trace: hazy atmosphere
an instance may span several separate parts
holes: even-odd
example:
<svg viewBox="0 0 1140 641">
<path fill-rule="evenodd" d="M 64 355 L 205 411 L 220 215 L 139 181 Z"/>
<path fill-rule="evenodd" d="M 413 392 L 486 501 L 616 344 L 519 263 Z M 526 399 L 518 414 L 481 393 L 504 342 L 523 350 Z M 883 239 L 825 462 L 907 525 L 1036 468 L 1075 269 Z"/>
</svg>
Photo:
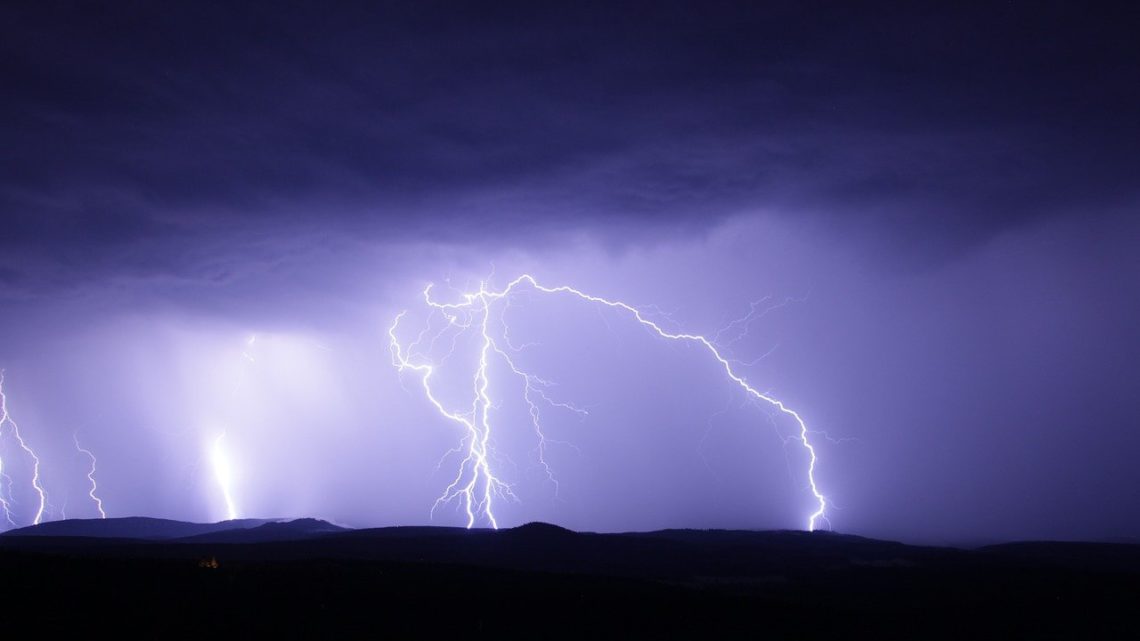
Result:
<svg viewBox="0 0 1140 641">
<path fill-rule="evenodd" d="M 463 495 L 445 499 L 454 483 L 502 481 L 492 509 L 500 527 L 540 520 L 579 530 L 619 531 L 682 527 L 804 529 L 825 497 L 819 527 L 868 536 L 944 544 L 1022 539 L 1122 539 L 1140 536 L 1140 401 L 1140 286 L 1140 62 L 1128 13 L 1016 1 L 921 12 L 887 4 L 857 14 L 798 5 L 752 7 L 715 3 L 696 13 L 663 2 L 557 11 L 536 3 L 490 9 L 427 3 L 404 6 L 190 5 L 34 3 L 0 8 L 0 75 L 0 361 L 7 412 L 39 466 L 5 423 L 0 438 L 7 529 L 33 523 L 42 487 L 45 520 L 98 516 L 90 478 L 108 516 L 144 515 L 203 521 L 239 517 L 315 517 L 350 526 L 469 523 Z M 631 306 L 663 333 L 704 336 L 711 344 L 662 337 L 628 310 L 521 283 L 483 315 L 430 307 L 468 302 L 463 293 L 500 292 L 519 276 Z M 474 526 L 493 525 L 478 509 Z"/>
</svg>

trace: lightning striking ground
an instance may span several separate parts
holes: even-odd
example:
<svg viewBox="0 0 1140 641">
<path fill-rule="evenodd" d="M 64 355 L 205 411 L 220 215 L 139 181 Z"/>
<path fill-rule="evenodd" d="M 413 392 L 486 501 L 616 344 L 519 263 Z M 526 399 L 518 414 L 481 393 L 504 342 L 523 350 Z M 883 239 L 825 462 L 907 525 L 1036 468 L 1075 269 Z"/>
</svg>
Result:
<svg viewBox="0 0 1140 641">
<path fill-rule="evenodd" d="M 106 519 L 106 513 L 104 510 L 102 499 L 97 495 L 98 487 L 95 477 L 97 464 L 97 459 L 91 451 L 82 447 L 79 442 L 77 434 L 73 434 L 73 440 L 77 450 L 88 457 L 90 461 L 90 466 L 86 475 L 90 485 L 87 495 L 94 502 L 101 518 Z"/>
<path fill-rule="evenodd" d="M 216 480 L 221 490 L 226 508 L 226 518 L 231 521 L 239 517 L 232 493 L 232 475 L 228 457 L 223 444 L 226 434 L 223 432 L 217 436 L 213 442 L 211 450 L 211 462 Z"/>
<path fill-rule="evenodd" d="M 465 433 L 459 447 L 451 452 L 464 455 L 456 475 L 433 506 L 432 511 L 444 503 L 460 499 L 466 513 L 469 529 L 481 518 L 494 528 L 499 527 L 493 508 L 494 497 L 515 499 L 510 484 L 495 475 L 491 467 L 492 435 L 489 365 L 492 356 L 503 360 L 511 371 L 524 381 L 524 400 L 528 405 L 539 446 L 539 459 L 550 481 L 557 483 L 545 458 L 546 439 L 541 426 L 538 399 L 545 404 L 584 413 L 572 405 L 553 401 L 542 391 L 546 382 L 518 368 L 491 331 L 492 305 L 500 300 L 509 307 L 510 295 L 523 285 L 543 294 L 573 296 L 583 301 L 627 313 L 638 323 L 661 338 L 695 344 L 703 348 L 719 363 L 728 379 L 752 398 L 767 404 L 793 420 L 798 427 L 798 439 L 809 458 L 806 476 L 817 508 L 807 517 L 807 530 L 814 531 L 820 522 L 826 522 L 827 499 L 820 491 L 815 478 L 817 459 L 816 450 L 809 437 L 811 433 L 801 415 L 777 399 L 755 388 L 733 369 L 733 361 L 723 355 L 713 340 L 697 334 L 670 332 L 627 303 L 591 295 L 569 286 L 546 287 L 525 273 L 498 290 L 489 289 L 484 281 L 475 293 L 462 293 L 460 303 L 438 302 L 432 298 L 432 285 L 423 290 L 425 304 L 448 322 L 431 337 L 426 355 L 444 334 L 451 332 L 452 352 L 457 335 L 473 327 L 479 332 L 481 341 L 478 360 L 472 382 L 473 398 L 469 410 L 453 410 L 444 406 L 431 384 L 437 367 L 451 355 L 451 350 L 437 363 L 430 362 L 421 347 L 431 330 L 431 321 L 408 346 L 401 345 L 396 331 L 406 312 L 399 313 L 388 330 L 393 364 L 400 372 L 411 370 L 420 374 L 424 392 L 428 400 L 443 417 L 462 426 Z M 520 349 L 511 345 L 504 320 L 501 340 L 511 352 Z"/>
<path fill-rule="evenodd" d="M 3 460 L 0 456 L 0 511 L 3 511 L 5 519 L 10 526 L 16 526 L 11 510 L 12 499 L 11 494 L 11 487 L 13 480 L 3 470 Z"/>
<path fill-rule="evenodd" d="M 11 418 L 7 405 L 7 398 L 3 390 L 4 378 L 4 372 L 0 369 L 0 437 L 5 427 L 17 444 L 32 460 L 32 473 L 31 484 L 38 497 L 38 505 L 33 520 L 34 525 L 41 524 L 47 505 L 47 494 L 41 483 L 40 472 L 40 460 L 36 454 L 28 445 L 20 433 L 18 424 Z M 2 480 L 6 480 L 8 485 L 8 494 L 0 492 L 0 506 L 9 524 L 15 525 L 11 508 L 10 496 L 11 488 L 11 477 L 3 473 L 3 461 L 0 459 L 0 473 Z"/>
<path fill-rule="evenodd" d="M 234 497 L 233 476 L 233 460 L 224 444 L 228 432 L 224 430 L 215 437 L 210 446 L 209 457 L 215 480 L 221 492 L 227 520 L 237 519 L 239 514 L 236 501 Z M 258 336 L 254 334 L 246 338 L 244 347 L 240 353 L 240 360 L 238 364 L 242 367 L 242 377 L 240 383 L 230 388 L 230 400 L 237 398 L 245 387 L 249 368 L 257 362 L 254 356 L 255 345 L 258 341 Z"/>
</svg>

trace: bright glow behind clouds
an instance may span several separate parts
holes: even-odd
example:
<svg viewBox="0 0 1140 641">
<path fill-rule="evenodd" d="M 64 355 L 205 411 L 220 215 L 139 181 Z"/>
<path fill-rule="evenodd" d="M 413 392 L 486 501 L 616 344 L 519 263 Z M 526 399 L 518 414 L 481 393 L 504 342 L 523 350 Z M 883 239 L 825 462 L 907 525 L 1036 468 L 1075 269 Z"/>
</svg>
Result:
<svg viewBox="0 0 1140 641">
<path fill-rule="evenodd" d="M 530 252 L 481 247 L 339 245 L 323 263 L 309 253 L 225 283 L 187 284 L 171 299 L 171 282 L 159 281 L 150 300 L 143 285 L 101 292 L 97 309 L 86 299 L 59 299 L 46 308 L 14 305 L 5 316 L 1 358 L 13 382 L 22 426 L 33 427 L 46 489 L 81 497 L 90 488 L 82 465 L 60 466 L 75 459 L 73 431 L 99 456 L 99 493 L 114 512 L 210 521 L 226 509 L 209 461 L 210 443 L 224 429 L 237 509 L 245 516 L 320 516 L 353 525 L 427 523 L 427 510 L 450 477 L 435 467 L 456 436 L 388 364 L 386 326 L 429 277 L 462 292 L 495 265 L 499 273 L 534 273 L 542 282 L 565 283 L 640 307 L 659 306 L 682 328 L 710 332 L 747 311 L 747 302 L 768 295 L 803 299 L 768 315 L 732 347 L 734 360 L 768 355 L 745 369 L 748 379 L 810 417 L 811 428 L 858 440 L 837 445 L 821 441 L 819 484 L 827 492 L 835 529 L 889 537 L 1055 536 L 1093 536 L 1101 505 L 1128 505 L 1130 433 L 1106 432 L 1097 440 L 1071 428 L 1108 421 L 1108 409 L 1121 406 L 1135 361 L 1126 347 L 1135 293 L 1116 288 L 1121 273 L 1086 259 L 1095 253 L 1111 265 L 1123 265 L 1134 253 L 1061 223 L 1002 239 L 956 263 L 929 272 L 884 273 L 833 239 L 771 219 L 737 219 L 704 237 L 662 240 L 618 252 L 586 241 Z M 757 410 L 726 390 L 715 362 L 609 319 L 586 305 L 521 300 L 510 312 L 518 343 L 537 342 L 518 364 L 558 383 L 557 394 L 590 411 L 590 420 L 553 415 L 545 426 L 556 444 L 546 452 L 562 491 L 541 484 L 542 469 L 525 466 L 533 443 L 498 444 L 538 490 L 502 507 L 505 523 L 545 520 L 580 529 L 625 530 L 664 527 L 798 527 L 814 507 L 791 499 L 804 491 L 798 447 L 773 446 L 770 430 L 756 429 Z M 1032 471 L 1066 466 L 1078 477 L 1071 484 Z M 510 424 L 528 425 L 525 407 L 497 407 Z M 595 365 L 598 352 L 585 344 L 623 353 L 602 371 Z M 463 525 L 462 515 L 442 511 L 435 523 Z M 1060 509 L 1087 515 L 1082 521 L 1051 518 Z M 253 363 L 241 357 L 255 332 Z"/>
</svg>

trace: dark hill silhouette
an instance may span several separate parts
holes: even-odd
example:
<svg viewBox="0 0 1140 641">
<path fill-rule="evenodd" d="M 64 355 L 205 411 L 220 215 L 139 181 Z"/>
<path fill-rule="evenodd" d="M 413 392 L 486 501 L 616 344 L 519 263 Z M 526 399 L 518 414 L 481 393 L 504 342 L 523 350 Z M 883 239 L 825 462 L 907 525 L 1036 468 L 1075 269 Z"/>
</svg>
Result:
<svg viewBox="0 0 1140 641">
<path fill-rule="evenodd" d="M 1129 543 L 1046 542 L 1018 542 L 986 546 L 978 549 L 978 552 L 1029 565 L 1045 565 L 1076 570 L 1096 570 L 1100 571 L 1140 573 L 1140 544 Z"/>
<path fill-rule="evenodd" d="M 535 521 L 508 530 L 516 534 L 543 536 L 572 535 L 576 532 L 553 524 L 543 522 Z"/>
<path fill-rule="evenodd" d="M 350 529 L 316 519 L 239 519 L 206 524 L 145 517 L 103 519 L 71 519 L 11 530 L 0 535 L 0 547 L 39 547 L 40 540 L 56 548 L 99 548 L 104 540 L 162 542 L 192 547 L 214 544 L 246 544 L 229 550 L 233 556 L 247 559 L 324 557 L 369 560 L 439 562 L 550 571 L 591 572 L 636 576 L 723 576 L 785 571 L 793 568 L 861 566 L 917 566 L 1000 563 L 1055 566 L 1059 568 L 1140 571 L 1140 545 L 1113 543 L 1020 542 L 986 546 L 974 550 L 910 545 L 830 532 L 669 529 L 657 531 L 601 534 L 577 532 L 546 523 L 535 522 L 504 530 L 420 526 Z"/>
<path fill-rule="evenodd" d="M 102 519 L 70 519 L 43 523 L 4 532 L 2 537 L 71 537 L 117 539 L 169 540 L 229 530 L 253 528 L 276 521 L 272 519 L 244 519 L 230 520 L 213 523 L 196 523 L 149 517 L 125 517 Z"/>
<path fill-rule="evenodd" d="M 328 534 L 344 532 L 348 529 L 318 519 L 304 518 L 287 521 L 271 522 L 247 528 L 227 529 L 176 539 L 181 543 L 260 543 L 278 541 L 296 541 L 315 538 Z"/>
<path fill-rule="evenodd" d="M 139 517 L 57 521 L 7 532 L 0 537 L 0 548 L 98 550 L 109 540 L 127 544 L 131 539 L 169 545 L 139 553 L 174 557 L 205 554 L 224 544 L 227 557 L 246 561 L 325 558 L 368 561 L 441 563 L 522 570 L 653 578 L 709 578 L 779 576 L 811 570 L 866 567 L 903 567 L 922 568 L 1012 566 L 1050 567 L 1083 570 L 1123 570 L 1140 572 L 1140 545 L 1077 543 L 1011 543 L 970 550 L 912 545 L 830 532 L 671 529 L 650 532 L 586 533 L 538 522 L 501 530 L 442 527 L 392 527 L 352 530 L 317 519 L 246 519 L 205 524 Z"/>
<path fill-rule="evenodd" d="M 19 589 L 8 591 L 5 604 L 13 612 L 35 610 L 47 594 L 58 607 L 40 623 L 46 632 L 81 632 L 97 620 L 118 620 L 152 636 L 168 636 L 174 625 L 181 636 L 240 637 L 334 637 L 593 638 L 1136 638 L 1137 626 L 1132 614 L 1140 598 L 1140 546 L 1115 544 L 1019 543 L 964 549 L 915 546 L 842 534 L 789 531 L 676 530 L 606 534 L 576 532 L 540 522 L 497 531 L 433 527 L 397 527 L 349 530 L 316 519 L 235 521 L 209 524 L 134 518 L 49 523 L 0 535 L 0 576 L 18 577 Z"/>
<path fill-rule="evenodd" d="M 306 543 L 305 550 L 294 548 L 294 554 L 392 561 L 410 560 L 554 572 L 594 573 L 618 576 L 653 577 L 743 576 L 762 575 L 811 568 L 886 565 L 929 565 L 939 563 L 970 562 L 976 555 L 964 550 L 915 546 L 839 534 L 786 531 L 672 530 L 640 533 L 581 533 L 546 524 L 532 523 L 517 528 L 500 530 L 467 530 L 455 528 L 386 528 L 351 530 Z"/>
</svg>

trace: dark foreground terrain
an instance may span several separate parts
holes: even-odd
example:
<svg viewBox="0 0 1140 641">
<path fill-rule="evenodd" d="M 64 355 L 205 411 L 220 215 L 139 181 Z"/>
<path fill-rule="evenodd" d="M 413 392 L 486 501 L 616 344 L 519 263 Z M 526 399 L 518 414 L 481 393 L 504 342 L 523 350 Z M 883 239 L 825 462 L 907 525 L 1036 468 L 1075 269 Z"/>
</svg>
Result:
<svg viewBox="0 0 1140 641">
<path fill-rule="evenodd" d="M 142 518 L 54 522 L 0 535 L 0 572 L 6 630 L 18 621 L 43 634 L 106 632 L 117 637 L 376 638 L 795 638 L 1101 638 L 1140 638 L 1140 544 L 1021 543 L 968 550 L 911 546 L 829 533 L 674 530 L 631 534 L 584 534 L 538 523 L 499 532 L 435 528 L 344 529 L 313 519 L 286 522 L 247 520 L 206 525 Z"/>
</svg>

